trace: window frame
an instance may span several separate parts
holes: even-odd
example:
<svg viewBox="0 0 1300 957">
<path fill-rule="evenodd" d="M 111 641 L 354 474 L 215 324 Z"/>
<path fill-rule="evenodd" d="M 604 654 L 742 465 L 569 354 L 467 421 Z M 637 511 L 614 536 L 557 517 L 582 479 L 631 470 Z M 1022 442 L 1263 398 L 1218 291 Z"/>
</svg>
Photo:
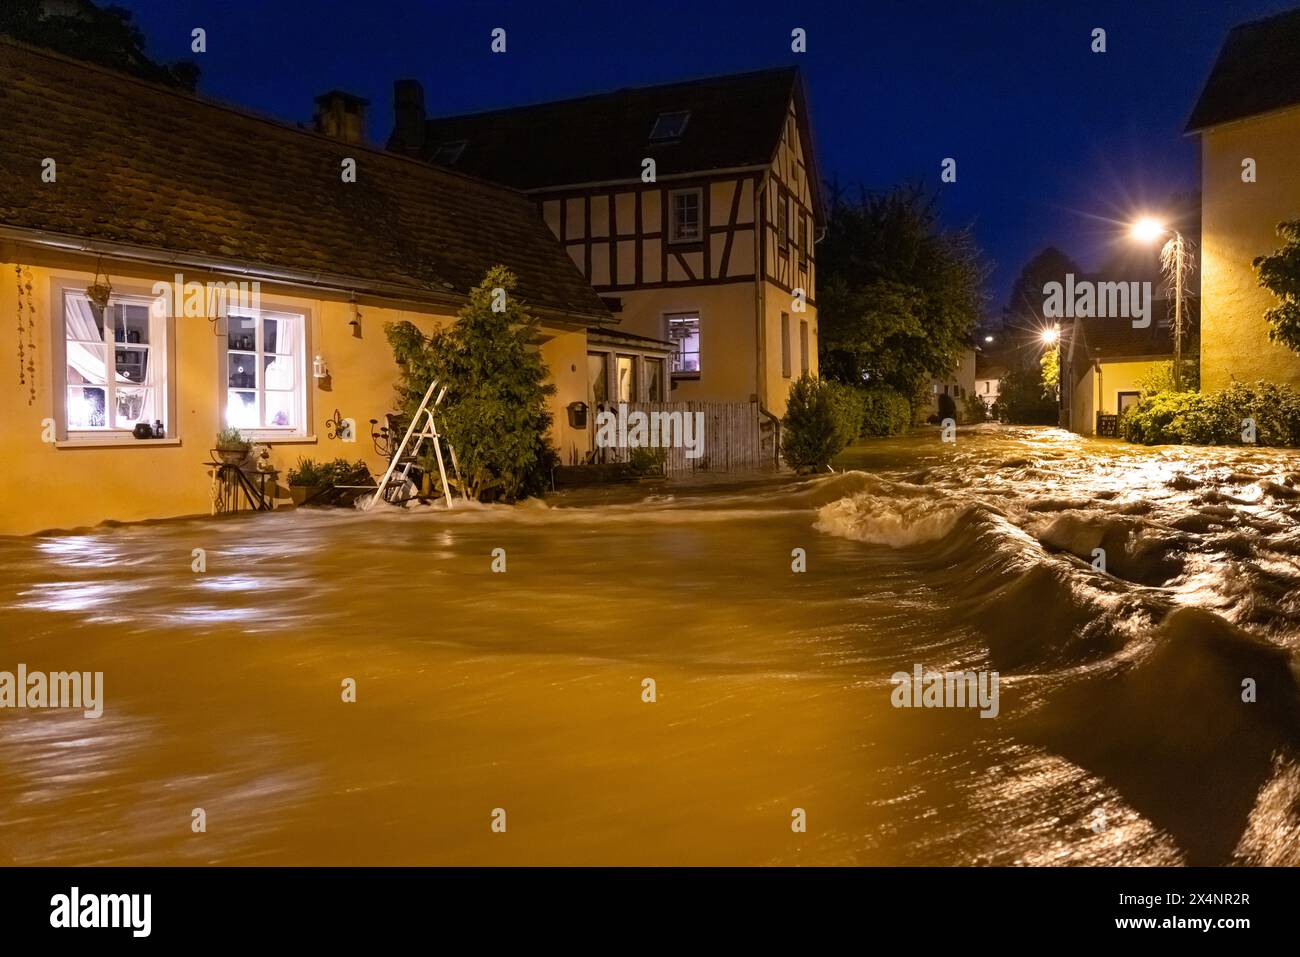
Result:
<svg viewBox="0 0 1300 957">
<path fill-rule="evenodd" d="M 701 313 L 697 310 L 688 310 L 664 314 L 665 341 L 676 344 L 679 340 L 674 340 L 672 336 L 672 320 L 694 320 L 697 345 L 694 353 L 685 353 L 675 348 L 668 355 L 668 370 L 670 379 L 699 379 L 702 371 L 702 352 L 703 334 Z M 678 370 L 676 359 L 678 355 L 695 355 L 696 370 Z"/>
<path fill-rule="evenodd" d="M 800 354 L 801 374 L 807 374 L 810 372 L 810 330 L 808 320 L 800 320 L 799 328 L 800 344 Z"/>
<path fill-rule="evenodd" d="M 264 301 L 259 309 L 229 309 L 227 315 L 221 318 L 218 354 L 218 423 L 221 428 L 236 427 L 247 440 L 267 443 L 312 440 L 312 389 L 310 383 L 314 381 L 308 359 L 311 352 L 310 332 L 312 319 L 310 310 L 285 303 L 268 303 Z M 268 390 L 272 392 L 293 392 L 298 425 L 289 427 L 268 426 L 261 424 L 265 418 L 265 357 L 291 355 L 294 360 L 295 387 L 291 390 Z M 233 349 L 234 354 L 252 354 L 255 358 L 255 385 L 250 389 L 229 386 L 230 326 L 232 320 L 256 317 L 254 349 L 250 350 Z M 265 322 L 268 318 L 297 320 L 295 341 L 297 353 L 265 352 Z M 229 401 L 232 388 L 240 392 L 253 392 L 256 397 L 258 426 L 253 427 L 231 426 L 229 419 Z"/>
<path fill-rule="evenodd" d="M 690 187 L 685 188 L 669 190 L 668 195 L 668 244 L 675 245 L 702 244 L 704 235 L 703 211 L 703 187 Z M 696 202 L 696 222 L 695 236 L 685 237 L 678 236 L 678 217 L 676 201 L 678 196 L 694 195 Z"/>
<path fill-rule="evenodd" d="M 651 143 L 674 142 L 682 139 L 692 117 L 692 110 L 687 110 L 672 110 L 659 113 L 654 122 L 648 138 Z M 676 133 L 671 135 L 661 134 L 655 135 L 661 123 L 666 117 L 684 116 L 680 129 Z"/>
<path fill-rule="evenodd" d="M 790 315 L 782 310 L 780 314 L 781 359 L 782 377 L 788 379 L 792 378 L 792 348 Z"/>
<path fill-rule="evenodd" d="M 179 444 L 179 425 L 176 413 L 176 391 L 173 372 L 176 368 L 175 316 L 161 314 L 157 306 L 158 298 L 146 287 L 127 282 L 114 288 L 109 304 L 124 303 L 145 307 L 149 316 L 149 384 L 143 387 L 153 389 L 156 396 L 149 425 L 155 419 L 163 421 L 166 439 L 136 439 L 131 428 L 113 426 L 71 428 L 68 423 L 67 408 L 69 388 L 67 369 L 67 311 L 69 297 L 84 298 L 87 279 L 57 278 L 51 279 L 48 318 L 51 337 L 51 388 L 56 447 Z M 113 397 L 118 385 L 115 380 L 118 345 L 110 336 L 103 342 L 105 353 L 105 408 L 112 419 Z"/>
</svg>

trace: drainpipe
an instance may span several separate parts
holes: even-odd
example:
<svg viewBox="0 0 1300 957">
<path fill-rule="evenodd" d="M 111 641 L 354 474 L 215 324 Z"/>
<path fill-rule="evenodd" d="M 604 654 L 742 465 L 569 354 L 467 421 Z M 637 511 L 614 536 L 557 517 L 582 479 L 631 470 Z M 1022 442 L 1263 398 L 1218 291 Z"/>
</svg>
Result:
<svg viewBox="0 0 1300 957">
<path fill-rule="evenodd" d="M 780 419 L 767 409 L 766 350 L 766 315 L 765 276 L 763 270 L 764 253 L 766 246 L 766 229 L 765 216 L 760 215 L 765 208 L 765 199 L 770 171 L 765 172 L 755 189 L 754 221 L 756 237 L 754 248 L 755 265 L 756 301 L 756 391 L 759 412 L 774 424 L 774 465 L 780 466 Z"/>
</svg>

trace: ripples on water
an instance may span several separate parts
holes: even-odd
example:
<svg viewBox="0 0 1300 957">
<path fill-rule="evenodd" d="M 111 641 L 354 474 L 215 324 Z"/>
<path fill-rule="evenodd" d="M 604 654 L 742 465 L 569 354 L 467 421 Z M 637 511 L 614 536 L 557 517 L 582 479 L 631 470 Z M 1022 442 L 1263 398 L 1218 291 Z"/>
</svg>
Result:
<svg viewBox="0 0 1300 957">
<path fill-rule="evenodd" d="M 1294 665 L 1300 624 L 1300 454 L 1274 450 L 1137 448 L 1044 430 L 975 428 L 945 447 L 933 432 L 849 449 L 840 475 L 575 492 L 520 507 L 362 513 L 308 510 L 219 520 L 201 519 L 0 541 L 0 669 L 104 670 L 106 711 L 97 723 L 62 712 L 0 712 L 0 863 L 1300 863 L 1300 710 Z M 1002 714 L 890 708 L 888 676 L 916 665 L 999 670 Z M 489 833 L 492 808 L 508 809 L 508 835 Z M 808 834 L 790 833 L 791 808 L 808 811 Z M 357 679 L 358 703 L 340 703 L 340 681 Z M 208 812 L 208 833 L 189 832 L 194 807 Z M 641 703 L 641 680 L 656 678 L 658 702 Z M 807 550 L 808 572 L 790 573 L 793 548 Z M 490 572 L 493 548 L 506 548 L 507 573 Z M 1257 682 L 1258 703 L 1241 703 L 1243 678 Z M 207 550 L 207 573 L 191 572 L 193 548 Z"/>
</svg>

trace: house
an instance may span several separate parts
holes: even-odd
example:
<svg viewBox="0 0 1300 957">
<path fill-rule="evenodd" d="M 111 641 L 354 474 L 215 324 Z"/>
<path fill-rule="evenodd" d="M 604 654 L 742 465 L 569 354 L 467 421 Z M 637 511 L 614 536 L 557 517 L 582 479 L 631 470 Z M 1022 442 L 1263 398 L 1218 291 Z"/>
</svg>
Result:
<svg viewBox="0 0 1300 957">
<path fill-rule="evenodd" d="M 619 319 L 619 332 L 672 344 L 666 394 L 671 400 L 755 402 L 764 418 L 783 416 L 790 384 L 803 372 L 817 372 L 816 243 L 825 221 L 804 88 L 796 68 L 785 68 L 615 92 L 461 116 L 427 117 L 422 87 L 412 80 L 395 85 L 396 124 L 388 148 L 525 191 L 572 260 Z M 634 377 L 634 393 L 644 396 L 661 375 L 614 342 L 593 336 L 589 395 L 596 400 L 620 364 Z"/>
<path fill-rule="evenodd" d="M 960 352 L 952 370 L 945 376 L 932 378 L 928 392 L 928 416 L 938 416 L 941 410 L 940 396 L 951 396 L 960 419 L 963 415 L 963 404 L 970 395 L 974 394 L 976 383 L 977 350 L 972 347 L 965 347 Z"/>
<path fill-rule="evenodd" d="M 975 361 L 974 392 L 990 410 L 997 401 L 1001 391 L 1001 382 L 1010 369 L 1010 362 L 1004 355 L 996 353 L 988 353 L 980 349 L 976 354 Z"/>
<path fill-rule="evenodd" d="M 1061 403 L 1066 427 L 1079 434 L 1115 435 L 1118 415 L 1141 398 L 1143 391 L 1170 369 L 1174 356 L 1172 324 L 1169 320 L 1170 306 L 1167 300 L 1157 300 L 1151 305 L 1155 320 L 1146 328 L 1135 328 L 1131 321 L 1109 317 L 1073 319 L 1063 330 L 1061 338 Z M 1194 359 L 1199 347 L 1199 333 L 1195 304 L 1193 300 L 1185 305 L 1189 312 L 1184 332 L 1183 353 L 1185 361 Z"/>
<path fill-rule="evenodd" d="M 1300 387 L 1300 355 L 1269 339 L 1264 311 L 1277 304 L 1276 298 L 1259 284 L 1252 266 L 1253 258 L 1274 252 L 1282 242 L 1274 230 L 1279 221 L 1300 219 L 1300 33 L 1300 9 L 1235 27 L 1229 34 L 1189 120 L 1186 131 L 1201 136 L 1203 209 L 1201 249 L 1202 343 L 1202 387 L 1212 391 L 1233 382 L 1262 379 Z"/>
<path fill-rule="evenodd" d="M 272 121 L 245 111 L 0 37 L 0 113 L 5 119 L 0 179 L 0 350 L 11 362 L 0 384 L 4 413 L 0 421 L 0 533 L 204 513 L 210 508 L 210 451 L 216 431 L 231 424 L 269 445 L 280 476 L 299 457 L 365 459 L 375 472 L 384 464 L 365 424 L 392 409 L 398 371 L 382 328 L 387 321 L 409 320 L 427 333 L 447 325 L 491 265 L 504 264 L 518 275 L 518 291 L 543 324 L 536 345 L 552 374 L 555 447 L 579 456 L 589 448 L 588 428 L 572 426 L 564 411 L 589 396 L 588 329 L 615 325 L 613 316 L 538 216 L 535 201 L 517 190 L 356 142 L 364 101 L 335 94 L 321 98 L 317 122 L 334 137 Z M 166 437 L 134 438 L 134 426 L 155 423 Z M 216 288 L 238 294 L 229 308 L 207 293 Z M 112 287 L 106 304 L 87 292 L 91 287 Z"/>
</svg>

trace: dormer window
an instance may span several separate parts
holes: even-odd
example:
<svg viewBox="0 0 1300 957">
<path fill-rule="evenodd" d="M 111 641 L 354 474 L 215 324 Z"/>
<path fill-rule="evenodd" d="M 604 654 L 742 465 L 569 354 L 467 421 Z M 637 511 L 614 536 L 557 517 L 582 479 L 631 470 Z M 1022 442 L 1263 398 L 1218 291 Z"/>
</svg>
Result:
<svg viewBox="0 0 1300 957">
<path fill-rule="evenodd" d="M 439 165 L 450 166 L 454 165 L 460 157 L 467 145 L 466 139 L 442 142 L 435 150 L 431 158 L 432 162 Z"/>
<path fill-rule="evenodd" d="M 668 141 L 680 139 L 683 134 L 691 115 L 689 111 L 678 111 L 659 114 L 652 128 L 650 135 L 650 142 Z"/>
</svg>

